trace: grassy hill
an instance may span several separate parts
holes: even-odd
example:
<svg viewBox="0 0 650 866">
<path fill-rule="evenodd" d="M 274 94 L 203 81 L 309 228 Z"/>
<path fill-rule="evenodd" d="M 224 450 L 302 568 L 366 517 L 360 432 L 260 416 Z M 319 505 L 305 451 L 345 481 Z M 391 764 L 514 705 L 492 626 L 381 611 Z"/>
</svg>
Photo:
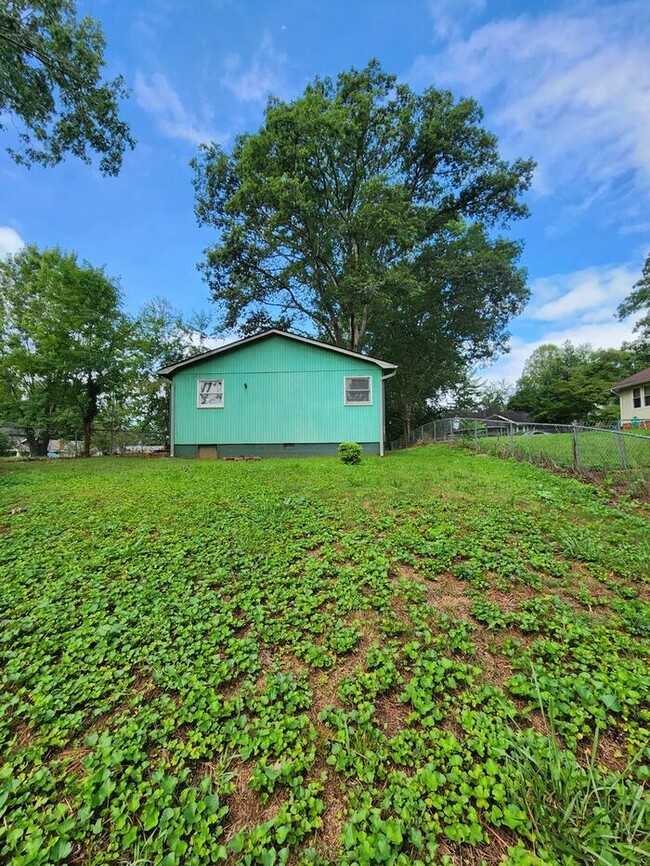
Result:
<svg viewBox="0 0 650 866">
<path fill-rule="evenodd" d="M 0 786 L 0 861 L 11 864 L 70 863 L 207 864 L 218 863 L 471 864 L 640 863 L 648 849 L 649 820 L 640 786 L 648 779 L 650 558 L 647 510 L 609 506 L 599 490 L 534 467 L 435 445 L 347 467 L 332 459 L 271 460 L 254 463 L 113 459 L 6 465 L 0 469 Z"/>
</svg>

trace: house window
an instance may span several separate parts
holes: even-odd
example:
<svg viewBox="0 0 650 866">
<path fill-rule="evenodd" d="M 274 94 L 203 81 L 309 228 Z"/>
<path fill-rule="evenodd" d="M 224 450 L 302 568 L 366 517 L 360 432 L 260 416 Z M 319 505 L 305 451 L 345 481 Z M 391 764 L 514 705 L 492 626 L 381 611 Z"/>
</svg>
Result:
<svg viewBox="0 0 650 866">
<path fill-rule="evenodd" d="M 197 408 L 223 408 L 224 404 L 224 386 L 223 379 L 199 379 L 197 382 Z"/>
<path fill-rule="evenodd" d="M 345 377 L 344 389 L 345 393 L 344 405 L 372 405 L 371 379 L 370 375 L 361 377 Z"/>
<path fill-rule="evenodd" d="M 641 388 L 633 388 L 633 408 L 640 408 L 642 404 L 641 401 Z"/>
<path fill-rule="evenodd" d="M 646 407 L 650 406 L 650 385 L 646 385 L 644 388 L 644 400 L 645 400 L 644 404 Z"/>
</svg>

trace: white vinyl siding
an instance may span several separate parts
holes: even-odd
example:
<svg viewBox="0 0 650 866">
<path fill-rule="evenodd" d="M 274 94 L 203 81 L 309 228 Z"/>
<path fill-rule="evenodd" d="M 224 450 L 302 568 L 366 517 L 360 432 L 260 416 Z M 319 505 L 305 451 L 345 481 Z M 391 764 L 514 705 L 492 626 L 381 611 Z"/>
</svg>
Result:
<svg viewBox="0 0 650 866">
<path fill-rule="evenodd" d="M 369 376 L 346 376 L 344 379 L 344 404 L 347 406 L 367 406 L 372 405 L 372 378 Z"/>
<path fill-rule="evenodd" d="M 224 384 L 223 379 L 197 379 L 197 408 L 223 408 L 224 404 Z"/>
</svg>

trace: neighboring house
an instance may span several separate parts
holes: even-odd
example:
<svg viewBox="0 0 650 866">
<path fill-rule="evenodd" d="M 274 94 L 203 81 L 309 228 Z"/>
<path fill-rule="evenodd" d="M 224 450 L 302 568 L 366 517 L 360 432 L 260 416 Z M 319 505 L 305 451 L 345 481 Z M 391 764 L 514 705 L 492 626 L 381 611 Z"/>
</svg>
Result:
<svg viewBox="0 0 650 866">
<path fill-rule="evenodd" d="M 486 426 L 488 434 L 493 435 L 504 435 L 514 433 L 524 433 L 535 428 L 528 411 L 502 410 L 501 412 L 491 414 L 486 417 Z"/>
<path fill-rule="evenodd" d="M 29 446 L 27 442 L 25 430 L 13 424 L 7 423 L 0 425 L 0 430 L 8 437 L 11 451 L 17 456 L 23 456 L 29 453 Z"/>
<path fill-rule="evenodd" d="M 618 395 L 620 404 L 620 426 L 624 428 L 642 427 L 650 429 L 650 366 L 614 384 L 610 389 Z"/>
<path fill-rule="evenodd" d="M 163 368 L 158 374 L 171 383 L 171 454 L 178 457 L 275 456 L 335 454 L 342 440 L 361 443 L 366 454 L 384 454 L 384 381 L 395 374 L 396 365 L 275 329 L 271 329 Z"/>
<path fill-rule="evenodd" d="M 524 425 L 533 423 L 530 414 L 524 411 L 507 410 L 503 410 L 499 413 L 495 413 L 490 415 L 487 420 L 494 421 L 500 421 L 511 422 Z"/>
<path fill-rule="evenodd" d="M 64 451 L 65 451 L 66 445 L 65 441 L 61 439 L 52 439 L 48 441 L 47 455 L 48 457 L 55 458 L 61 457 Z"/>
</svg>

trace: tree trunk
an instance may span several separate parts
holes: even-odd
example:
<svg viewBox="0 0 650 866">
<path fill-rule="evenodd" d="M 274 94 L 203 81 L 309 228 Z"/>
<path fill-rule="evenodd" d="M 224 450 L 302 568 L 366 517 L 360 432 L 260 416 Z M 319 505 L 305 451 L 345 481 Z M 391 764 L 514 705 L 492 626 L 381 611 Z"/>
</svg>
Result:
<svg viewBox="0 0 650 866">
<path fill-rule="evenodd" d="M 47 455 L 49 440 L 49 435 L 45 434 L 37 435 L 33 429 L 27 428 L 26 431 L 26 437 L 31 456 L 38 457 L 46 457 Z"/>
<path fill-rule="evenodd" d="M 84 431 L 84 442 L 83 457 L 90 457 L 92 426 L 98 411 L 98 398 L 100 391 L 97 382 L 94 381 L 90 372 L 88 372 L 88 378 L 86 384 L 86 398 L 87 402 L 85 411 L 83 415 Z"/>
<path fill-rule="evenodd" d="M 84 420 L 84 436 L 83 457 L 90 457 L 91 442 L 92 426 L 92 421 L 88 420 Z"/>
<path fill-rule="evenodd" d="M 411 405 L 407 403 L 403 403 L 403 422 L 404 436 L 408 439 L 411 433 L 411 418 L 412 414 Z"/>
</svg>

